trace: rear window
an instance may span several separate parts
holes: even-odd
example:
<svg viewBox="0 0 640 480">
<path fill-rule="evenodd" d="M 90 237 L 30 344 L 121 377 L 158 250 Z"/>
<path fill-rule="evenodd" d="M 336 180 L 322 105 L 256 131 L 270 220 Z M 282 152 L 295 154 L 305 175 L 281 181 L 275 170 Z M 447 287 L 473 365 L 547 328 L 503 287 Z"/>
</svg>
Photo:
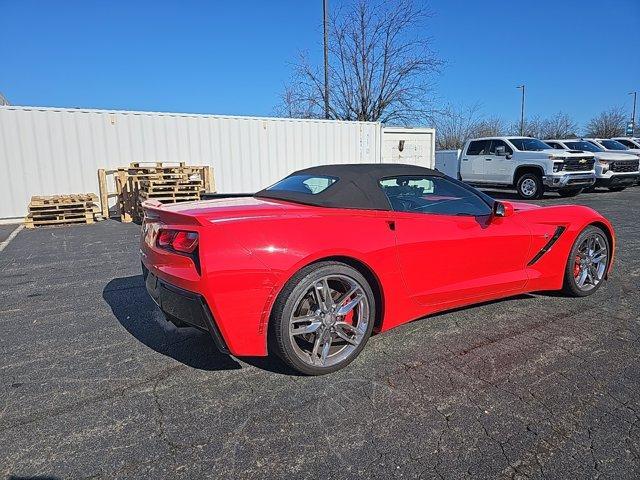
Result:
<svg viewBox="0 0 640 480">
<path fill-rule="evenodd" d="M 293 175 L 288 177 L 287 177 L 266 189 L 268 191 L 284 191 L 309 194 L 314 195 L 322 192 L 338 181 L 336 177 L 304 175 Z"/>
</svg>

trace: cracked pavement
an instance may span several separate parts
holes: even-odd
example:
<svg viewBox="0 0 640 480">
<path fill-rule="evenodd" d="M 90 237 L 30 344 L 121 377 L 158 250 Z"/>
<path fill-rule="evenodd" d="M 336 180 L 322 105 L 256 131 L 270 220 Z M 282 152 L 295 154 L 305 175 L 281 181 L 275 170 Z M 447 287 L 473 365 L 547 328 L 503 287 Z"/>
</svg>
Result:
<svg viewBox="0 0 640 480">
<path fill-rule="evenodd" d="M 55 478 L 353 478 L 638 478 L 640 474 L 640 288 L 640 187 L 617 193 L 589 193 L 568 200 L 549 193 L 540 204 L 577 203 L 595 207 L 615 224 L 619 244 L 615 268 L 610 280 L 594 296 L 574 300 L 557 295 L 526 295 L 432 316 L 373 337 L 358 359 L 343 371 L 314 379 L 295 375 L 275 359 L 236 359 L 219 354 L 206 334 L 190 329 L 177 329 L 167 322 L 145 292 L 137 254 L 138 225 L 106 221 L 94 225 L 21 231 L 0 256 L 0 382 L 0 474 L 8 478 L 39 476 Z M 491 192 L 509 199 L 509 193 Z"/>
</svg>

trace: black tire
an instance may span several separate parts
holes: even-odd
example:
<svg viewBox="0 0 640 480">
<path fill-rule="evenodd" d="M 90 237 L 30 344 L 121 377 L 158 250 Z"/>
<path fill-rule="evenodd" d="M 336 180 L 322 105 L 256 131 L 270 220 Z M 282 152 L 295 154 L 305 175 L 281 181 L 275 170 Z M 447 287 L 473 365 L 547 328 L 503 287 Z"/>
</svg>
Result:
<svg viewBox="0 0 640 480">
<path fill-rule="evenodd" d="M 626 186 L 619 186 L 615 187 L 609 187 L 609 191 L 614 192 L 618 192 L 622 191 L 626 189 Z"/>
<path fill-rule="evenodd" d="M 165 313 L 166 320 L 174 324 L 176 327 L 181 328 L 190 327 L 191 325 L 187 323 L 186 323 L 174 316 L 169 314 Z"/>
<path fill-rule="evenodd" d="M 540 174 L 528 172 L 530 173 L 525 173 L 519 176 L 516 185 L 517 192 L 520 198 L 528 200 L 543 198 L 542 197 L 544 193 L 544 188 Z"/>
<path fill-rule="evenodd" d="M 560 196 L 565 198 L 577 196 L 580 192 L 581 194 L 582 189 L 563 189 L 558 191 L 558 192 Z"/>
<path fill-rule="evenodd" d="M 606 234 L 601 228 L 593 226 L 587 226 L 578 236 L 575 241 L 569 254 L 565 268 L 563 290 L 566 295 L 574 297 L 582 297 L 590 295 L 596 292 L 603 284 L 611 254 L 610 245 Z M 581 244 L 588 238 L 595 235 L 599 238 L 603 245 L 606 245 L 606 267 L 603 276 L 597 284 L 588 290 L 580 288 L 575 277 L 576 260 L 578 255 L 578 250 Z"/>
<path fill-rule="evenodd" d="M 376 306 L 374 294 L 366 278 L 357 270 L 343 263 L 334 261 L 324 261 L 307 266 L 295 274 L 287 283 L 278 296 L 271 313 L 269 327 L 269 340 L 270 350 L 277 354 L 285 363 L 295 370 L 306 375 L 321 375 L 331 373 L 343 368 L 356 358 L 365 346 L 370 336 L 374 326 L 376 315 Z M 341 275 L 349 277 L 360 284 L 368 302 L 369 311 L 367 328 L 359 343 L 347 358 L 333 365 L 327 366 L 310 365 L 301 359 L 296 352 L 290 338 L 289 323 L 299 298 L 309 289 L 309 284 L 328 275 Z"/>
<path fill-rule="evenodd" d="M 595 192 L 596 188 L 596 186 L 594 185 L 587 187 L 583 189 L 583 192 L 586 193 L 590 193 Z"/>
</svg>

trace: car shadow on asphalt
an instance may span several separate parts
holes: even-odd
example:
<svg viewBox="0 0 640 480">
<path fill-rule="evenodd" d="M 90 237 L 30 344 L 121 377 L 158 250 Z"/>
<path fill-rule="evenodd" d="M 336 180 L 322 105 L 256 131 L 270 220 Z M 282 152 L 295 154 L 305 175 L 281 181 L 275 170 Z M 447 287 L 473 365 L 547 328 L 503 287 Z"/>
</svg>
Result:
<svg viewBox="0 0 640 480">
<path fill-rule="evenodd" d="M 133 336 L 142 343 L 157 352 L 170 357 L 192 368 L 211 371 L 241 369 L 242 365 L 232 357 L 217 350 L 209 334 L 194 328 L 178 328 L 165 319 L 164 315 L 153 301 L 147 292 L 142 274 L 133 276 L 112 279 L 103 290 L 103 298 L 110 307 L 113 313 L 122 326 Z M 287 375 L 297 375 L 276 357 L 268 357 L 242 358 L 244 362 L 264 370 Z"/>
</svg>

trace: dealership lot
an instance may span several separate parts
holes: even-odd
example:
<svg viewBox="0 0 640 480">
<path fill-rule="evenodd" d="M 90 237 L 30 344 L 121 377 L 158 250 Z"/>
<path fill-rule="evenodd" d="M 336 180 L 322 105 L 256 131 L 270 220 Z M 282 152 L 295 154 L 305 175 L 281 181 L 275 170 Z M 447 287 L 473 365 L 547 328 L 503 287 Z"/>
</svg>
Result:
<svg viewBox="0 0 640 480">
<path fill-rule="evenodd" d="M 640 471 L 640 268 L 639 187 L 622 191 L 583 194 L 568 200 L 549 193 L 539 204 L 577 203 L 595 207 L 613 222 L 619 241 L 614 274 L 597 294 L 583 299 L 570 299 L 555 295 L 529 295 L 450 312 L 414 322 L 373 338 L 352 366 L 329 376 L 310 378 L 294 375 L 275 359 L 238 360 L 218 354 L 208 336 L 190 329 L 178 330 L 166 322 L 145 291 L 137 251 L 138 225 L 108 221 L 86 226 L 24 230 L 0 254 L 0 345 L 3 359 L 0 369 L 0 474 L 11 477 L 174 477 L 263 478 L 267 477 L 462 478 L 466 477 L 631 478 Z M 500 198 L 513 199 L 510 193 L 490 192 Z"/>
</svg>

